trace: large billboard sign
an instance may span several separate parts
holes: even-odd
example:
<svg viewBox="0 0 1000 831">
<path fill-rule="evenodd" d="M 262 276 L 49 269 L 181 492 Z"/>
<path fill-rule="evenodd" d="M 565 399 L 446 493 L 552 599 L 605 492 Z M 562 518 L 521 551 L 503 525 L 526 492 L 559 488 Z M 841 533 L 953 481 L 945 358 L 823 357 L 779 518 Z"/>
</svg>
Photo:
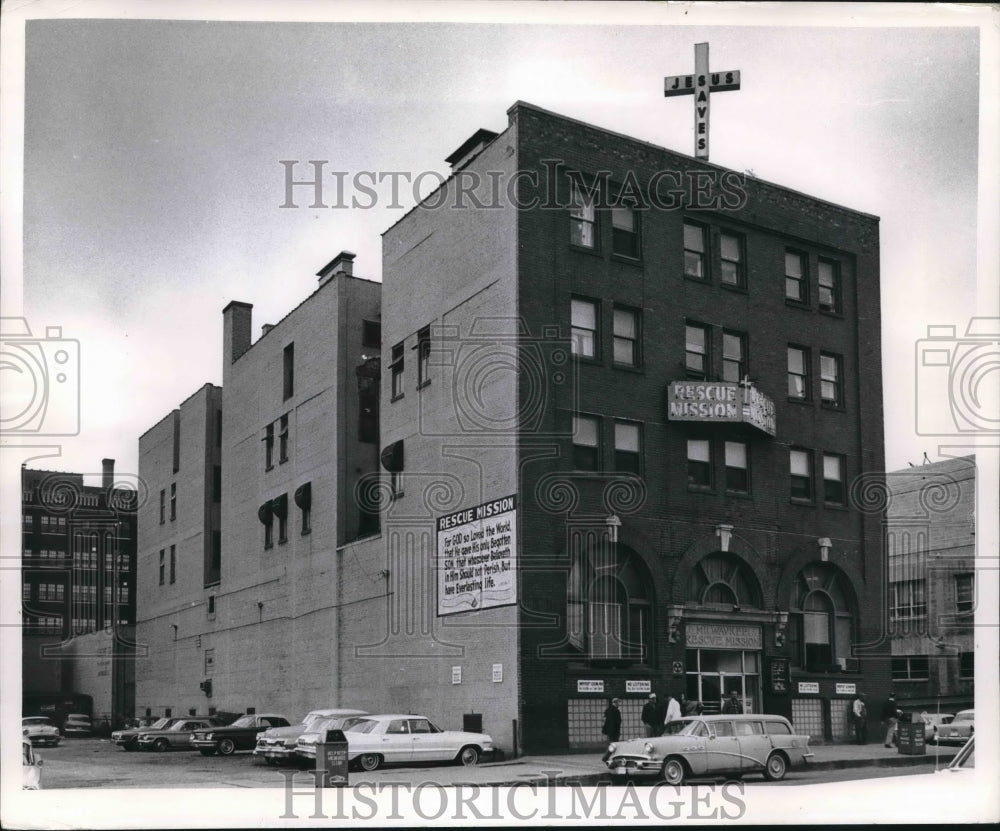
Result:
<svg viewBox="0 0 1000 831">
<path fill-rule="evenodd" d="M 516 579 L 517 549 L 516 494 L 442 516 L 437 519 L 437 615 L 442 616 L 515 604 L 517 600 L 517 583 Z"/>
<path fill-rule="evenodd" d="M 717 423 L 745 423 L 772 436 L 776 433 L 774 402 L 749 383 L 697 381 L 670 382 L 668 390 L 668 419 L 674 421 L 691 421 Z"/>
</svg>

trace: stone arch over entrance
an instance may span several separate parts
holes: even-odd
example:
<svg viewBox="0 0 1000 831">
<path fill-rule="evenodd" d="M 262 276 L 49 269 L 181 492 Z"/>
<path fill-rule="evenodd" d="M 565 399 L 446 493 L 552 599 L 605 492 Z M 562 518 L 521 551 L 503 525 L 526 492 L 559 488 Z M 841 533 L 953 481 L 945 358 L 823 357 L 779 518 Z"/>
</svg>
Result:
<svg viewBox="0 0 1000 831">
<path fill-rule="evenodd" d="M 734 530 L 726 531 L 726 526 L 719 526 L 726 535 L 719 533 L 719 529 L 702 535 L 693 542 L 684 553 L 679 561 L 672 586 L 670 600 L 673 604 L 682 605 L 690 601 L 689 593 L 696 576 L 696 570 L 705 558 L 714 555 L 730 555 L 738 561 L 744 563 L 755 581 L 760 603 L 759 608 L 774 608 L 775 597 L 771 586 L 766 578 L 761 556 L 751 544 Z"/>
</svg>

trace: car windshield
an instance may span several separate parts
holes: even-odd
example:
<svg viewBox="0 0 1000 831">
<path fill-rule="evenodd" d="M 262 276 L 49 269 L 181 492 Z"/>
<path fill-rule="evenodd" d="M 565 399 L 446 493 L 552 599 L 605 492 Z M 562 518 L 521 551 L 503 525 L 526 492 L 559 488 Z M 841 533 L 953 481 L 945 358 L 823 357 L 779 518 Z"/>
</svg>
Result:
<svg viewBox="0 0 1000 831">
<path fill-rule="evenodd" d="M 239 728 L 242 727 L 250 727 L 254 726 L 255 716 L 247 714 L 242 716 L 232 723 L 230 726 Z"/>
<path fill-rule="evenodd" d="M 363 719 L 345 729 L 351 732 L 364 733 L 370 733 L 377 726 L 378 722 L 368 719 Z"/>
<path fill-rule="evenodd" d="M 703 722 L 695 720 L 676 720 L 667 724 L 662 735 L 704 735 L 705 731 Z"/>
<path fill-rule="evenodd" d="M 52 721 L 46 717 L 31 717 L 22 719 L 22 725 L 35 725 L 54 726 Z"/>
<path fill-rule="evenodd" d="M 148 729 L 162 729 L 167 727 L 170 723 L 172 719 L 164 717 L 159 719 L 152 724 L 150 726 Z"/>
<path fill-rule="evenodd" d="M 82 714 L 72 714 L 67 716 L 67 720 L 80 721 L 90 721 L 90 717 L 86 715 Z"/>
<path fill-rule="evenodd" d="M 955 718 L 953 722 L 968 721 L 974 721 L 974 714 L 972 711 L 959 713 Z"/>
</svg>

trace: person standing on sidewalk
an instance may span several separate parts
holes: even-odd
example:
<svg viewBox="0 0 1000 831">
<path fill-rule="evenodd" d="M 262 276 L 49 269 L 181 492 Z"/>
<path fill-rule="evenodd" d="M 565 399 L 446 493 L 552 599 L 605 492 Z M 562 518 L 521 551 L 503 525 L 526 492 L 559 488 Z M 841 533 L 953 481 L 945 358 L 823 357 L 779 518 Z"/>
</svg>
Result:
<svg viewBox="0 0 1000 831">
<path fill-rule="evenodd" d="M 698 715 L 702 714 L 704 709 L 701 701 L 688 699 L 686 694 L 682 694 L 680 700 L 681 711 L 683 716 L 686 717 Z"/>
<path fill-rule="evenodd" d="M 618 698 L 614 698 L 604 712 L 604 720 L 602 728 L 602 732 L 607 738 L 609 742 L 618 742 L 620 739 L 622 719 L 622 715 L 618 705 L 622 702 Z"/>
<path fill-rule="evenodd" d="M 882 708 L 881 717 L 883 722 L 886 726 L 886 730 L 884 742 L 885 747 L 890 748 L 893 746 L 894 734 L 898 722 L 899 710 L 895 700 L 894 693 L 890 693 Z"/>
<path fill-rule="evenodd" d="M 867 744 L 867 711 L 864 694 L 859 692 L 852 704 L 852 718 L 854 723 L 855 739 L 857 744 L 862 745 Z"/>
<path fill-rule="evenodd" d="M 663 734 L 670 723 L 675 720 L 679 720 L 682 716 L 681 707 L 679 703 L 673 696 L 668 693 L 667 695 L 664 719 L 659 731 L 659 735 Z"/>
<path fill-rule="evenodd" d="M 641 714 L 641 720 L 645 726 L 646 733 L 646 737 L 653 737 L 657 735 L 657 730 L 661 721 L 660 717 L 660 711 L 657 702 L 657 698 L 655 693 L 650 693 L 648 697 L 647 703 L 643 706 Z"/>
<path fill-rule="evenodd" d="M 723 708 L 723 714 L 743 714 L 743 706 L 739 698 L 739 694 L 737 690 L 731 690 L 729 698 L 726 699 Z"/>
</svg>

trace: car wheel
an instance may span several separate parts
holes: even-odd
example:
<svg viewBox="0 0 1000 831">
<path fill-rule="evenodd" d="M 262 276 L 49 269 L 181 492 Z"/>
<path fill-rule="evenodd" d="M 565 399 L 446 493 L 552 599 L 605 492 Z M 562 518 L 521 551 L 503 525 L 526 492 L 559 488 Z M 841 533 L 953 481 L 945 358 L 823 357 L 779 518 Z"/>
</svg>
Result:
<svg viewBox="0 0 1000 831">
<path fill-rule="evenodd" d="M 126 743 L 122 745 L 124 751 L 129 752 L 133 752 L 137 750 L 137 746 L 132 743 Z"/>
<path fill-rule="evenodd" d="M 217 751 L 213 748 L 199 748 L 199 752 L 206 757 L 214 756 Z"/>
<path fill-rule="evenodd" d="M 663 780 L 670 785 L 679 785 L 683 784 L 686 773 L 685 765 L 681 759 L 677 758 L 669 758 L 664 761 L 661 772 Z"/>
<path fill-rule="evenodd" d="M 159 752 L 163 752 L 167 750 L 169 746 L 169 742 L 164 738 L 160 738 L 155 741 L 153 746 L 154 750 Z"/>
<path fill-rule="evenodd" d="M 458 753 L 457 760 L 464 766 L 472 766 L 478 763 L 480 754 L 478 748 L 471 746 L 466 746 Z"/>
<path fill-rule="evenodd" d="M 224 738 L 218 742 L 218 751 L 220 755 L 225 756 L 232 755 L 236 749 L 234 741 L 228 738 Z"/>
<path fill-rule="evenodd" d="M 361 768 L 366 771 L 373 771 L 379 768 L 381 761 L 381 757 L 377 754 L 367 753 L 358 757 L 358 763 Z"/>
<path fill-rule="evenodd" d="M 764 771 L 765 778 L 769 781 L 779 781 L 783 779 L 787 770 L 787 762 L 784 756 L 779 753 L 773 753 L 767 760 Z"/>
</svg>

